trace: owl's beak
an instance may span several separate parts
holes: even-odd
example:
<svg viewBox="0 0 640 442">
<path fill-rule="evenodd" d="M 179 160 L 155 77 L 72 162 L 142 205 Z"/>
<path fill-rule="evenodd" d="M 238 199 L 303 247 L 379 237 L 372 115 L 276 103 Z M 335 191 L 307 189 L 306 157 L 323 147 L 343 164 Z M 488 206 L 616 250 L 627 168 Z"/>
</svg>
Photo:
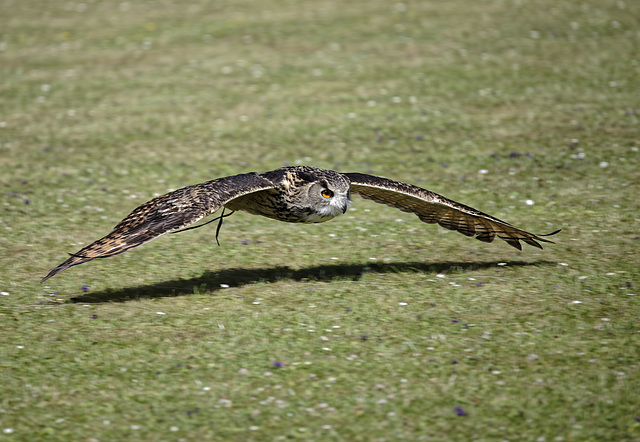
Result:
<svg viewBox="0 0 640 442">
<path fill-rule="evenodd" d="M 345 201 L 341 209 L 342 209 L 343 214 L 346 213 L 347 210 L 349 206 L 349 202 L 351 201 L 346 200 L 348 201 Z"/>
</svg>

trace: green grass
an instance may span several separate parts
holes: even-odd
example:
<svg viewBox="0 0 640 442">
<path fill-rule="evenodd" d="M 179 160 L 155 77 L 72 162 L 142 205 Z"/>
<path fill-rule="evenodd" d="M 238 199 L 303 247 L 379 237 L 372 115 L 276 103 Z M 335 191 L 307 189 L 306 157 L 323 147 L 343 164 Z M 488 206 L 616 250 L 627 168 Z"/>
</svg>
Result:
<svg viewBox="0 0 640 442">
<path fill-rule="evenodd" d="M 640 183 L 640 5 L 631 1 L 433 1 L 429 2 L 335 1 L 47 2 L 6 0 L 0 15 L 0 292 L 0 440 L 169 440 L 455 440 L 592 441 L 640 439 L 640 306 Z M 418 221 L 412 216 L 356 198 L 348 215 L 321 225 L 289 225 L 243 214 L 227 218 L 217 247 L 214 227 L 164 237 L 129 253 L 75 267 L 40 285 L 39 279 L 71 253 L 108 232 L 125 214 L 158 193 L 221 176 L 276 168 L 286 163 L 370 173 L 417 184 L 540 234 L 561 228 L 554 245 L 519 252 L 502 243 L 484 244 Z"/>
</svg>

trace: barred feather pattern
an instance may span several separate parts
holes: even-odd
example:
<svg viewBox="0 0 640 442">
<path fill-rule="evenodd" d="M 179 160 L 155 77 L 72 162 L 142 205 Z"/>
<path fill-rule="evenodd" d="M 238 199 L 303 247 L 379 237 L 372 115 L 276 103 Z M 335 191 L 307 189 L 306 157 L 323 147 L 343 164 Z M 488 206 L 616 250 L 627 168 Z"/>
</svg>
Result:
<svg viewBox="0 0 640 442">
<path fill-rule="evenodd" d="M 351 192 L 367 199 L 396 208 L 404 212 L 414 213 L 423 223 L 438 224 L 447 229 L 457 231 L 469 237 L 475 236 L 478 240 L 489 243 L 498 237 L 517 249 L 522 250 L 521 241 L 541 249 L 539 242 L 554 243 L 542 237 L 556 234 L 560 230 L 546 235 L 537 235 L 518 228 L 497 218 L 428 190 L 409 184 L 375 176 L 358 173 L 345 173 L 351 184 Z"/>
</svg>

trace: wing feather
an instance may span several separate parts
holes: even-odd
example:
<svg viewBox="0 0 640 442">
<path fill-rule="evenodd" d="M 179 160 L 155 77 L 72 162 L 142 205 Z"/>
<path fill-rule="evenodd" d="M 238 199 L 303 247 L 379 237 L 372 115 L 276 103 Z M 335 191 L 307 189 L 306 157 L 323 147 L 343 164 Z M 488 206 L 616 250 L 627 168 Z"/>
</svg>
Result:
<svg viewBox="0 0 640 442">
<path fill-rule="evenodd" d="M 139 206 L 113 228 L 112 232 L 77 252 L 64 262 L 50 271 L 41 281 L 42 282 L 68 268 L 94 259 L 108 257 L 121 253 L 150 241 L 168 232 L 186 227 L 213 213 L 232 200 L 252 193 L 275 188 L 274 183 L 257 173 L 249 173 L 221 178 L 190 186 L 159 196 Z"/>
<path fill-rule="evenodd" d="M 396 208 L 402 211 L 415 213 L 422 222 L 433 224 L 438 224 L 447 229 L 457 231 L 469 237 L 475 236 L 478 240 L 489 243 L 493 241 L 496 236 L 502 239 L 515 248 L 522 250 L 521 241 L 541 249 L 543 248 L 538 242 L 554 243 L 549 240 L 541 237 L 557 234 L 560 230 L 546 235 L 537 235 L 518 228 L 497 218 L 460 203 L 451 200 L 431 191 L 412 185 L 375 176 L 357 173 L 344 173 L 351 183 L 351 191 L 367 199 Z"/>
</svg>

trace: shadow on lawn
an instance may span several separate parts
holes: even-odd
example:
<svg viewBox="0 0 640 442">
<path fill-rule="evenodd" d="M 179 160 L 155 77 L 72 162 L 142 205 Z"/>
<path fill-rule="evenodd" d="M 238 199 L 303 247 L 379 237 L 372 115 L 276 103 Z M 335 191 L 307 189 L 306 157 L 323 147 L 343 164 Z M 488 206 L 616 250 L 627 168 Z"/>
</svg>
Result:
<svg viewBox="0 0 640 442">
<path fill-rule="evenodd" d="M 427 263 L 417 262 L 393 262 L 381 264 L 375 263 L 346 265 L 342 264 L 314 266 L 295 270 L 285 266 L 252 269 L 248 268 L 240 268 L 226 269 L 214 272 L 206 272 L 201 276 L 188 279 L 179 279 L 141 286 L 98 292 L 94 292 L 79 297 L 71 298 L 70 302 L 93 303 L 118 302 L 147 298 L 173 297 L 187 295 L 197 292 L 213 292 L 221 290 L 220 284 L 225 284 L 231 287 L 236 287 L 261 282 L 294 281 L 304 282 L 308 281 L 359 280 L 364 273 L 398 273 L 421 272 L 435 274 L 449 271 L 464 272 L 481 269 L 498 268 L 498 261 L 476 263 L 460 262 Z M 529 262 L 517 261 L 510 261 L 508 267 L 518 267 L 556 264 L 545 261 Z"/>
</svg>

